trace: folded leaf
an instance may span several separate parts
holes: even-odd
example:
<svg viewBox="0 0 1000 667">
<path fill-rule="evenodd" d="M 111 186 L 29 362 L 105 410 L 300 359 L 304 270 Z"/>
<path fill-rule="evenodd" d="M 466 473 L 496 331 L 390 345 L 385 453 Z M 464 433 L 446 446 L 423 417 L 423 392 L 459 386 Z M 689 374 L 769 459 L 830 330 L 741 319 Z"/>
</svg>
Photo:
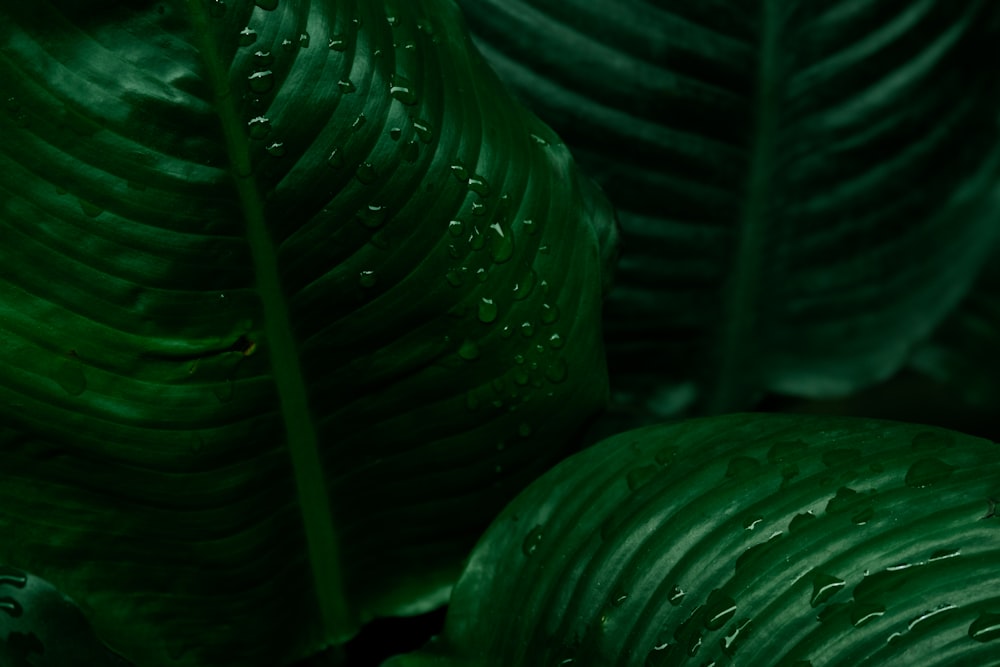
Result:
<svg viewBox="0 0 1000 667">
<path fill-rule="evenodd" d="M 0 561 L 44 577 L 80 603 L 102 638 L 138 665 L 276 666 L 345 639 L 373 615 L 416 613 L 444 602 L 462 560 L 491 517 L 514 493 L 561 456 L 577 427 L 606 402 L 607 387 L 598 317 L 615 241 L 613 219 L 604 196 L 578 175 L 566 148 L 548 128 L 513 102 L 472 46 L 451 0 L 390 3 L 274 0 L 99 3 L 44 1 L 4 4 L 0 12 L 0 75 L 5 87 L 0 135 Z"/>
<path fill-rule="evenodd" d="M 386 667 L 558 665 L 589 667 L 727 664 L 756 665 L 980 665 L 995 659 L 1000 643 L 1000 444 L 941 429 L 876 420 L 756 414 L 740 414 L 645 428 L 615 436 L 567 460 L 536 481 L 502 512 L 477 546 L 453 594 L 444 637 L 422 653 L 391 659 Z"/>
<path fill-rule="evenodd" d="M 584 167 L 598 179 L 621 212 L 623 259 L 605 314 L 610 371 L 618 408 L 640 421 L 687 412 L 723 412 L 746 408 L 763 389 L 809 397 L 837 397 L 890 376 L 968 289 L 999 231 L 1000 70 L 993 65 L 1000 36 L 1000 5 L 982 0 L 842 0 L 837 2 L 709 0 L 464 0 L 462 4 L 483 53 L 516 93 L 562 134 Z"/>
</svg>

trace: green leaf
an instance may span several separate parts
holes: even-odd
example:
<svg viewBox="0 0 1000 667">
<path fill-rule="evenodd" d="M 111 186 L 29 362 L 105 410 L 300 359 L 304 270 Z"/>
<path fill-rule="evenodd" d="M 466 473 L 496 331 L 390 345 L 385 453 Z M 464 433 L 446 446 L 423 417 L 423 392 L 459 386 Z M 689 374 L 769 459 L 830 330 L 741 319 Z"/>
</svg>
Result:
<svg viewBox="0 0 1000 667">
<path fill-rule="evenodd" d="M 5 85 L 0 133 L 0 561 L 38 574 L 78 601 L 102 638 L 139 665 L 275 666 L 344 640 L 375 615 L 416 613 L 443 603 L 471 545 L 506 500 L 562 456 L 583 421 L 604 406 L 608 392 L 598 318 L 616 233 L 607 200 L 576 169 L 564 144 L 539 120 L 515 104 L 472 47 L 453 1 L 293 3 L 287 0 L 90 3 L 5 3 L 0 11 L 0 77 Z"/>
<path fill-rule="evenodd" d="M 1000 244 L 998 244 L 989 263 L 970 292 L 955 311 L 934 333 L 933 337 L 917 348 L 912 356 L 911 367 L 944 386 L 944 390 L 958 396 L 969 406 L 995 419 L 1000 405 L 1000 260 Z"/>
<path fill-rule="evenodd" d="M 643 666 L 693 664 L 798 665 L 987 664 L 1000 647 L 1000 444 L 937 428 L 865 419 L 739 414 L 644 428 L 614 437 L 566 460 L 539 479 L 506 508 L 479 542 L 452 597 L 444 637 L 422 654 L 392 659 L 386 666 L 505 665 Z"/>
<path fill-rule="evenodd" d="M 465 0 L 462 4 L 481 49 L 504 80 L 565 138 L 582 164 L 601 183 L 620 211 L 624 253 L 604 317 L 612 384 L 619 410 L 634 422 L 693 412 L 724 412 L 745 408 L 764 390 L 816 398 L 839 396 L 889 377 L 967 291 L 999 231 L 1000 69 L 992 67 L 1000 34 L 1000 4 L 979 0 L 844 0 L 837 2 L 782 1 Z"/>
</svg>

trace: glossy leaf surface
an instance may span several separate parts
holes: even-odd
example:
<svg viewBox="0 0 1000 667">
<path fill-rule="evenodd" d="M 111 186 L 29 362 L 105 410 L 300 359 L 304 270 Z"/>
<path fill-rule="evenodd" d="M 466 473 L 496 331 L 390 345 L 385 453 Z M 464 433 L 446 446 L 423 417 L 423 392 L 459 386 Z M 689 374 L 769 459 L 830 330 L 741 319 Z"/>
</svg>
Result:
<svg viewBox="0 0 1000 667">
<path fill-rule="evenodd" d="M 1000 444 L 937 428 L 866 419 L 739 414 L 642 429 L 615 436 L 565 461 L 531 485 L 496 520 L 476 548 L 453 595 L 444 638 L 422 653 L 390 660 L 391 667 L 571 664 L 586 667 L 728 664 L 785 665 L 990 664 L 1000 645 Z"/>
<path fill-rule="evenodd" d="M 0 561 L 40 575 L 81 603 L 101 637 L 139 665 L 280 665 L 344 639 L 374 615 L 416 613 L 444 602 L 462 560 L 484 526 L 513 494 L 557 459 L 582 421 L 603 406 L 608 392 L 598 318 L 615 229 L 607 200 L 579 176 L 564 146 L 548 128 L 515 104 L 472 48 L 457 8 L 448 0 L 391 3 L 280 0 L 74 3 L 67 0 L 4 4 L 0 12 L 0 77 L 5 84 L 0 146 Z"/>
<path fill-rule="evenodd" d="M 1000 72 L 995 66 L 1000 35 L 1000 5 L 983 0 L 771 0 L 749 3 L 738 0 L 465 0 L 461 3 L 484 54 L 517 94 L 563 135 L 584 167 L 598 179 L 621 212 L 624 254 L 605 315 L 612 385 L 620 409 L 647 420 L 694 412 L 722 412 L 746 408 L 763 389 L 809 397 L 840 396 L 890 376 L 966 292 L 999 230 Z"/>
</svg>

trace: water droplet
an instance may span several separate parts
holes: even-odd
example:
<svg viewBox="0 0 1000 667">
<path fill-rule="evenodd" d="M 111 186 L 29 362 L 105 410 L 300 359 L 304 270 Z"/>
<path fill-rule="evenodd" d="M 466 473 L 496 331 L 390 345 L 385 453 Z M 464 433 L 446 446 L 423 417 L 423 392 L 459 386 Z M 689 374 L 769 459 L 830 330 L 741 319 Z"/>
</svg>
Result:
<svg viewBox="0 0 1000 667">
<path fill-rule="evenodd" d="M 385 206 L 377 204 L 371 204 L 359 210 L 356 214 L 357 221 L 363 226 L 374 229 L 382 225 L 385 221 L 387 214 L 387 210 Z"/>
<path fill-rule="evenodd" d="M 522 226 L 525 232 L 529 235 L 535 235 L 538 230 L 538 225 L 531 219 L 524 219 L 522 222 Z"/>
<path fill-rule="evenodd" d="M 549 142 L 543 138 L 538 135 L 533 133 L 529 133 L 531 140 L 536 144 L 542 146 L 548 146 Z"/>
<path fill-rule="evenodd" d="M 482 297 L 478 305 L 477 315 L 479 320 L 484 323 L 493 323 L 497 318 L 498 312 L 498 308 L 493 299 L 485 297 Z"/>
<path fill-rule="evenodd" d="M 543 537 L 542 526 L 537 524 L 527 535 L 522 542 L 522 551 L 525 556 L 531 556 L 536 553 L 542 541 Z"/>
<path fill-rule="evenodd" d="M 255 0 L 255 4 L 262 9 L 269 11 L 276 9 L 278 5 L 278 0 Z"/>
<path fill-rule="evenodd" d="M 961 553 L 960 549 L 941 549 L 935 551 L 930 557 L 928 562 L 956 557 L 960 555 Z"/>
<path fill-rule="evenodd" d="M 755 458 L 744 456 L 737 456 L 729 461 L 725 476 L 729 478 L 737 477 L 752 474 L 760 467 L 760 463 Z"/>
<path fill-rule="evenodd" d="M 209 9 L 210 17 L 219 18 L 225 15 L 226 9 L 225 0 L 210 0 Z"/>
<path fill-rule="evenodd" d="M 350 129 L 352 132 L 356 132 L 368 121 L 364 113 L 360 113 L 351 124 Z"/>
<path fill-rule="evenodd" d="M 480 202 L 472 202 L 471 207 L 471 211 L 473 215 L 477 216 L 481 216 L 485 215 L 487 207 L 484 203 Z"/>
<path fill-rule="evenodd" d="M 885 614 L 885 609 L 884 605 L 875 603 L 856 603 L 852 605 L 850 616 L 851 622 L 854 627 L 861 627 L 875 619 L 880 617 Z"/>
<path fill-rule="evenodd" d="M 22 571 L 12 567 L 4 565 L 0 565 L 0 585 L 9 586 L 17 588 L 25 588 L 27 581 L 27 575 Z"/>
<path fill-rule="evenodd" d="M 463 360 L 470 361 L 477 359 L 479 356 L 479 348 L 475 341 L 469 339 L 465 339 L 459 348 L 458 354 Z"/>
<path fill-rule="evenodd" d="M 290 52 L 294 50 L 296 45 L 292 40 L 288 39 L 283 39 L 281 43 L 282 48 L 286 52 Z"/>
<path fill-rule="evenodd" d="M 342 52 L 346 50 L 347 46 L 347 41 L 343 36 L 335 35 L 329 39 L 328 44 L 328 48 L 338 52 Z"/>
<path fill-rule="evenodd" d="M 1000 638 L 1000 614 L 988 612 L 984 612 L 971 624 L 968 630 L 968 636 L 973 639 L 980 642 L 987 642 Z"/>
<path fill-rule="evenodd" d="M 488 182 L 484 177 L 477 174 L 474 174 L 468 177 L 467 183 L 469 190 L 473 191 L 481 196 L 488 196 L 490 192 L 490 186 Z"/>
<path fill-rule="evenodd" d="M 491 258 L 495 263 L 500 264 L 509 261 L 513 254 L 514 250 L 514 245 L 513 238 L 509 233 L 505 234 L 499 223 L 495 223 L 488 228 L 492 231 L 490 249 Z"/>
<path fill-rule="evenodd" d="M 476 274 L 476 278 L 478 282 L 483 283 L 487 281 L 489 275 L 487 269 L 480 267 L 482 268 L 477 269 Z"/>
<path fill-rule="evenodd" d="M 377 281 L 375 271 L 371 270 L 362 270 L 359 275 L 359 282 L 362 287 L 367 288 L 371 288 L 375 286 Z"/>
<path fill-rule="evenodd" d="M 104 212 L 104 209 L 88 201 L 81 199 L 78 200 L 81 209 L 84 214 L 91 218 L 96 218 Z"/>
<path fill-rule="evenodd" d="M 554 349 L 561 349 L 564 345 L 564 341 L 559 333 L 553 333 L 549 338 L 549 346 Z"/>
<path fill-rule="evenodd" d="M 452 237 L 458 237 L 462 235 L 464 227 L 464 223 L 459 220 L 451 220 L 448 224 L 448 231 Z"/>
<path fill-rule="evenodd" d="M 627 473 L 626 480 L 628 486 L 630 490 L 635 491 L 649 482 L 657 473 L 659 469 L 654 465 L 650 464 L 632 469 Z"/>
<path fill-rule="evenodd" d="M 398 127 L 392 127 L 389 131 L 389 137 L 394 141 L 398 141 L 401 137 L 402 133 L 402 129 Z"/>
<path fill-rule="evenodd" d="M 557 305 L 553 304 L 543 303 L 541 309 L 540 319 L 543 324 L 550 325 L 558 321 L 559 317 L 559 310 Z"/>
<path fill-rule="evenodd" d="M 752 631 L 753 627 L 753 623 L 751 619 L 743 619 L 719 642 L 723 652 L 731 658 L 734 654 L 740 645 L 744 643 L 747 637 Z"/>
<path fill-rule="evenodd" d="M 736 605 L 734 599 L 718 589 L 714 589 L 709 595 L 705 605 L 704 625 L 707 630 L 717 630 L 727 623 L 735 614 L 736 610 Z"/>
<path fill-rule="evenodd" d="M 685 592 L 678 585 L 674 585 L 668 595 L 668 601 L 671 605 L 676 606 L 680 604 L 685 596 Z"/>
<path fill-rule="evenodd" d="M 525 422 L 519 423 L 518 432 L 519 436 L 523 438 L 528 438 L 532 433 L 532 429 L 530 425 Z"/>
<path fill-rule="evenodd" d="M 270 156 L 275 157 L 280 157 L 286 155 L 286 150 L 283 142 L 273 142 L 266 147 L 266 151 Z"/>
<path fill-rule="evenodd" d="M 417 96 L 410 81 L 402 75 L 395 73 L 390 76 L 389 87 L 390 95 L 395 99 L 406 105 L 414 105 L 417 101 Z M 416 127 L 416 120 L 414 124 Z"/>
<path fill-rule="evenodd" d="M 755 530 L 758 525 L 763 521 L 763 516 L 759 515 L 754 515 L 748 517 L 744 519 L 743 525 L 745 530 Z"/>
<path fill-rule="evenodd" d="M 838 591 L 844 587 L 846 582 L 841 579 L 825 573 L 817 572 L 813 577 L 813 590 L 810 602 L 812 607 L 816 607 L 826 602 L 834 596 Z"/>
<path fill-rule="evenodd" d="M 402 150 L 402 159 L 407 162 L 412 163 L 418 159 L 419 155 L 419 146 L 415 139 L 406 143 Z"/>
<path fill-rule="evenodd" d="M 356 91 L 356 87 L 354 83 L 349 79 L 342 79 L 338 81 L 338 86 L 342 94 L 347 94 L 352 93 Z"/>
<path fill-rule="evenodd" d="M 274 73 L 270 70 L 265 70 L 252 73 L 248 78 L 249 86 L 251 90 L 257 93 L 263 93 L 271 90 L 274 84 Z"/>
<path fill-rule="evenodd" d="M 464 282 L 464 275 L 465 267 L 460 267 L 462 268 L 448 270 L 445 277 L 447 281 L 451 286 L 456 288 L 462 286 Z"/>
<path fill-rule="evenodd" d="M 87 381 L 83 371 L 79 362 L 74 360 L 65 360 L 61 364 L 55 374 L 54 379 L 62 389 L 72 396 L 78 396 L 86 390 L 87 386 Z"/>
<path fill-rule="evenodd" d="M 913 631 L 914 628 L 927 620 L 944 612 L 950 611 L 959 608 L 954 604 L 944 603 L 933 609 L 925 611 L 918 616 L 912 619 L 908 624 L 907 631 Z"/>
<path fill-rule="evenodd" d="M 343 151 L 339 148 L 334 148 L 328 156 L 326 162 L 332 168 L 338 169 L 344 166 L 344 162 Z"/>
<path fill-rule="evenodd" d="M 537 275 L 533 269 L 529 269 L 514 286 L 513 291 L 513 299 L 519 301 L 525 299 L 533 290 L 537 282 Z"/>
<path fill-rule="evenodd" d="M 530 338 L 534 333 L 534 326 L 530 321 L 526 321 L 521 324 L 521 330 L 523 337 Z"/>
<path fill-rule="evenodd" d="M 465 182 L 468 178 L 468 172 L 466 168 L 463 164 L 459 163 L 455 163 L 449 166 L 452 174 L 457 180 Z"/>
<path fill-rule="evenodd" d="M 415 132 L 418 138 L 424 143 L 429 143 L 433 137 L 433 131 L 431 125 L 426 121 L 419 119 L 413 119 L 412 121 Z"/>
<path fill-rule="evenodd" d="M 954 445 L 955 439 L 950 435 L 934 432 L 926 431 L 920 433 L 913 437 L 911 444 L 914 451 L 935 451 L 949 448 Z"/>
<path fill-rule="evenodd" d="M 0 597 L 0 610 L 12 617 L 17 618 L 21 617 L 23 613 L 23 607 L 13 598 L 8 596 Z"/>
<path fill-rule="evenodd" d="M 301 33 L 298 40 L 300 48 L 307 48 L 310 46 L 311 40 L 309 33 Z"/>
<path fill-rule="evenodd" d="M 371 184 L 377 179 L 378 175 L 374 166 L 369 162 L 365 161 L 360 164 L 357 169 L 355 175 L 360 182 L 366 184 Z"/>
<path fill-rule="evenodd" d="M 256 31 L 248 27 L 246 27 L 240 30 L 238 44 L 243 47 L 250 46 L 256 42 L 258 35 Z"/>
<path fill-rule="evenodd" d="M 568 376 L 568 364 L 563 358 L 556 359 L 546 366 L 545 373 L 546 377 L 550 382 L 558 384 L 564 382 Z"/>
<path fill-rule="evenodd" d="M 947 480 L 956 468 L 936 458 L 924 458 L 914 463 L 907 472 L 905 478 L 905 485 L 914 488 L 920 488 L 930 486 Z"/>
<path fill-rule="evenodd" d="M 248 121 L 248 126 L 250 138 L 259 140 L 265 138 L 271 130 L 271 121 L 267 118 L 262 116 L 258 116 Z"/>
</svg>

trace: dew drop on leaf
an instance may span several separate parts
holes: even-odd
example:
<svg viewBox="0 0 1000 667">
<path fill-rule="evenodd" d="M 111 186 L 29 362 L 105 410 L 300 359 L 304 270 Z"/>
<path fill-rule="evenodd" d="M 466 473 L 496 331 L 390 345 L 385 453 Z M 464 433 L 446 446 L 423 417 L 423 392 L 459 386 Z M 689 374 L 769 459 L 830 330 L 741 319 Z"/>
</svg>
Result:
<svg viewBox="0 0 1000 667">
<path fill-rule="evenodd" d="M 82 199 L 78 200 L 81 209 L 84 214 L 91 218 L 95 218 L 101 215 L 104 211 L 104 209 L 92 203 Z"/>
<path fill-rule="evenodd" d="M 359 284 L 364 288 L 371 288 L 375 286 L 377 281 L 375 271 L 371 270 L 362 270 L 359 275 Z"/>
<path fill-rule="evenodd" d="M 425 143 L 429 143 L 433 137 L 433 131 L 431 125 L 426 121 L 419 119 L 413 119 L 413 127 L 418 138 Z"/>
<path fill-rule="evenodd" d="M 568 376 L 568 364 L 564 359 L 558 358 L 546 366 L 545 373 L 547 379 L 551 382 L 556 384 L 564 382 Z"/>
<path fill-rule="evenodd" d="M 339 148 L 333 148 L 331 151 L 326 160 L 328 166 L 335 169 L 343 168 L 344 162 L 343 151 Z"/>
<path fill-rule="evenodd" d="M 518 433 L 520 437 L 525 438 L 529 437 L 532 433 L 532 429 L 530 425 L 526 422 L 522 422 L 518 428 Z"/>
<path fill-rule="evenodd" d="M 447 282 L 453 287 L 457 288 L 462 286 L 464 282 L 464 277 L 461 269 L 449 269 L 445 276 Z"/>
<path fill-rule="evenodd" d="M 0 586 L 8 586 L 16 588 L 24 588 L 27 583 L 27 575 L 22 571 L 12 567 L 4 565 L 0 565 Z"/>
<path fill-rule="evenodd" d="M 530 557 L 536 553 L 540 545 L 543 538 L 542 525 L 537 525 L 527 534 L 522 543 L 522 551 L 524 555 Z"/>
<path fill-rule="evenodd" d="M 968 636 L 973 639 L 980 642 L 986 642 L 1000 639 L 1000 613 L 983 612 L 971 625 L 968 630 Z"/>
<path fill-rule="evenodd" d="M 857 628 L 861 627 L 882 616 L 886 610 L 883 604 L 876 603 L 856 602 L 851 606 L 850 617 L 852 625 Z"/>
<path fill-rule="evenodd" d="M 714 589 L 709 595 L 705 605 L 703 622 L 706 629 L 711 630 L 716 630 L 720 628 L 734 616 L 736 611 L 736 604 L 733 598 L 718 589 Z"/>
<path fill-rule="evenodd" d="M 465 339 L 459 348 L 458 353 L 459 357 L 467 361 L 471 361 L 477 359 L 479 356 L 479 349 L 477 344 L 472 339 Z"/>
<path fill-rule="evenodd" d="M 476 174 L 474 174 L 468 177 L 467 183 L 469 190 L 470 190 L 484 197 L 489 195 L 491 189 L 489 184 L 485 177 Z"/>
<path fill-rule="evenodd" d="M 543 303 L 541 309 L 540 319 L 543 324 L 550 325 L 556 323 L 559 318 L 559 310 L 557 305 L 553 304 Z"/>
<path fill-rule="evenodd" d="M 494 322 L 497 318 L 498 314 L 498 308 L 494 300 L 486 297 L 482 297 L 478 305 L 477 316 L 480 321 L 487 324 Z"/>
<path fill-rule="evenodd" d="M 353 132 L 357 132 L 368 121 L 364 113 L 360 113 L 355 119 L 350 126 L 350 130 Z"/>
<path fill-rule="evenodd" d="M 453 237 L 458 237 L 462 235 L 464 228 L 464 223 L 459 220 L 451 220 L 448 224 L 448 228 L 449 234 Z"/>
<path fill-rule="evenodd" d="M 369 162 L 365 161 L 359 165 L 356 171 L 356 177 L 361 183 L 370 184 L 374 182 L 377 178 L 377 172 L 374 166 Z"/>
<path fill-rule="evenodd" d="M 266 137 L 271 130 L 271 121 L 267 118 L 262 116 L 258 116 L 251 119 L 248 123 L 249 134 L 252 139 L 262 139 Z"/>
<path fill-rule="evenodd" d="M 905 485 L 915 488 L 927 487 L 941 482 L 949 478 L 956 468 L 936 458 L 925 458 L 915 462 L 908 470 L 905 477 Z"/>
<path fill-rule="evenodd" d="M 244 47 L 249 46 L 255 43 L 258 36 L 256 31 L 248 27 L 244 27 L 240 32 L 238 41 L 239 45 Z"/>
<path fill-rule="evenodd" d="M 309 33 L 301 33 L 298 40 L 300 48 L 309 48 L 311 40 Z"/>
<path fill-rule="evenodd" d="M 273 157 L 281 157 L 285 155 L 286 151 L 285 147 L 283 142 L 272 142 L 265 149 L 268 154 Z"/>
<path fill-rule="evenodd" d="M 405 77 L 395 72 L 390 78 L 389 87 L 390 95 L 395 99 L 406 105 L 414 105 L 417 100 L 417 96 L 410 81 Z"/>
<path fill-rule="evenodd" d="M 524 337 L 529 338 L 534 335 L 534 326 L 530 321 L 526 321 L 521 324 L 521 332 Z"/>
<path fill-rule="evenodd" d="M 18 618 L 23 615 L 23 608 L 14 598 L 7 596 L 0 596 L 0 611 L 5 612 L 9 617 Z"/>
<path fill-rule="evenodd" d="M 513 291 L 513 296 L 514 300 L 519 301 L 527 298 L 533 290 L 537 282 L 537 275 L 533 269 L 529 269 L 526 273 L 525 272 L 514 286 Z"/>
<path fill-rule="evenodd" d="M 352 81 L 348 79 L 342 79 L 338 81 L 338 86 L 342 94 L 347 94 L 355 92 L 356 87 Z"/>
<path fill-rule="evenodd" d="M 252 73 L 248 78 L 249 88 L 256 93 L 263 93 L 268 91 L 273 87 L 274 81 L 274 73 L 270 70 L 265 70 Z"/>
<path fill-rule="evenodd" d="M 836 594 L 839 590 L 845 586 L 845 581 L 837 577 L 821 572 L 816 572 L 812 578 L 813 590 L 810 602 L 811 606 L 815 607 L 826 602 Z"/>
<path fill-rule="evenodd" d="M 559 349 L 563 347 L 564 343 L 563 339 L 559 333 L 553 333 L 549 338 L 549 346 L 554 349 Z"/>
<path fill-rule="evenodd" d="M 513 254 L 514 250 L 514 243 L 513 238 L 510 233 L 505 233 L 499 223 L 495 223 L 488 228 L 492 231 L 490 249 L 491 258 L 496 264 L 501 264 L 509 261 Z"/>
<path fill-rule="evenodd" d="M 534 235 L 538 232 L 538 227 L 536 223 L 531 219 L 524 219 L 522 222 L 522 226 L 525 232 L 530 235 Z"/>
<path fill-rule="evenodd" d="M 344 36 L 336 35 L 328 39 L 328 48 L 334 51 L 341 52 L 345 51 L 347 47 L 347 42 Z"/>
<path fill-rule="evenodd" d="M 685 596 L 685 592 L 678 585 L 674 585 L 668 595 L 668 601 L 671 605 L 676 606 L 680 604 Z"/>
<path fill-rule="evenodd" d="M 468 172 L 466 168 L 463 164 L 457 162 L 449 166 L 453 176 L 460 181 L 466 182 L 468 178 Z"/>
<path fill-rule="evenodd" d="M 651 481 L 658 471 L 657 466 L 650 464 L 635 468 L 629 471 L 626 476 L 626 481 L 629 489 L 635 491 Z"/>
</svg>

